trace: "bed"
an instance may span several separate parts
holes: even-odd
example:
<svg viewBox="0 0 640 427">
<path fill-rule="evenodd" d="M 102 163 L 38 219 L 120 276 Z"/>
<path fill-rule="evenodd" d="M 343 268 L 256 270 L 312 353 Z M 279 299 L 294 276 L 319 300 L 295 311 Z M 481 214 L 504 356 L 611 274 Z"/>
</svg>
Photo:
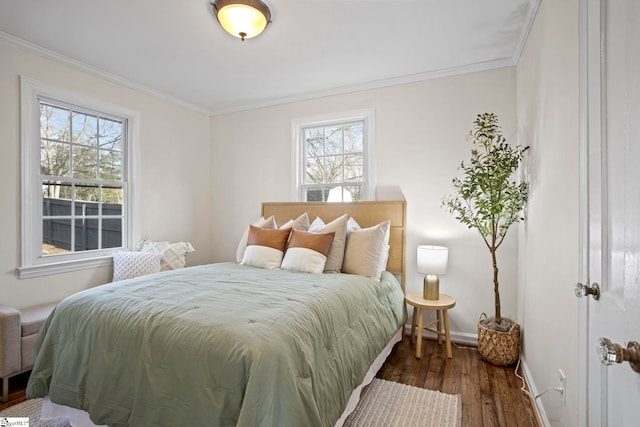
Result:
<svg viewBox="0 0 640 427">
<path fill-rule="evenodd" d="M 328 222 L 347 212 L 364 228 L 390 219 L 388 269 L 376 280 L 353 274 L 313 274 L 290 271 L 263 269 L 235 263 L 220 263 L 187 268 L 104 285 L 74 295 L 62 301 L 46 321 L 38 342 L 38 356 L 26 390 L 29 398 L 46 396 L 55 404 L 88 412 L 93 423 L 115 426 L 201 425 L 224 426 L 331 426 L 341 424 L 357 400 L 361 387 L 370 380 L 401 335 L 406 316 L 403 290 L 404 274 L 405 202 L 358 202 L 339 204 L 313 203 L 263 203 L 261 214 L 287 220 L 306 212 L 311 218 L 318 216 Z"/>
</svg>

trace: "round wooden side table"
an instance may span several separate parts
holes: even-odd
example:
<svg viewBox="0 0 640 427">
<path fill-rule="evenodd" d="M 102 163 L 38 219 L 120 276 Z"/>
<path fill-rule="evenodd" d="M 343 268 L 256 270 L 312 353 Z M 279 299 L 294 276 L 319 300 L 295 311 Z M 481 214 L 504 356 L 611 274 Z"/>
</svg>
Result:
<svg viewBox="0 0 640 427">
<path fill-rule="evenodd" d="M 412 320 L 411 335 L 411 343 L 417 338 L 416 351 L 416 358 L 421 358 L 422 331 L 427 330 L 436 334 L 438 338 L 438 344 L 442 345 L 442 337 L 444 336 L 446 345 L 447 357 L 452 359 L 452 353 L 450 337 L 449 324 L 447 310 L 454 307 L 456 303 L 455 298 L 443 293 L 439 293 L 439 299 L 435 300 L 428 300 L 423 298 L 422 292 L 417 292 L 406 295 L 406 302 L 410 305 L 414 307 Z M 436 310 L 437 319 L 424 325 L 424 309 L 429 310 Z M 435 324 L 437 329 L 430 328 Z M 444 332 L 443 329 L 443 322 L 444 324 Z"/>
</svg>

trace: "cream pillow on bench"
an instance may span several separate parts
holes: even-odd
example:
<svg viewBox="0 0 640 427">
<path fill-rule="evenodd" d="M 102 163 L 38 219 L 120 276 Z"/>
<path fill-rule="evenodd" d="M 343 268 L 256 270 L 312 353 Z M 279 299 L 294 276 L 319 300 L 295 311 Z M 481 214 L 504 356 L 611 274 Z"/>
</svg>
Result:
<svg viewBox="0 0 640 427">
<path fill-rule="evenodd" d="M 179 242 L 175 243 L 165 242 L 156 242 L 146 239 L 139 243 L 138 245 L 140 252 L 144 252 L 156 254 L 161 256 L 160 271 L 167 271 L 185 267 L 186 263 L 186 254 L 188 253 L 195 252 L 193 246 L 188 242 Z"/>
<path fill-rule="evenodd" d="M 162 255 L 150 252 L 144 252 L 117 250 L 113 252 L 113 262 L 114 266 L 113 275 L 113 281 L 117 281 L 134 278 L 145 275 L 157 273 L 161 271 L 161 263 Z"/>
</svg>

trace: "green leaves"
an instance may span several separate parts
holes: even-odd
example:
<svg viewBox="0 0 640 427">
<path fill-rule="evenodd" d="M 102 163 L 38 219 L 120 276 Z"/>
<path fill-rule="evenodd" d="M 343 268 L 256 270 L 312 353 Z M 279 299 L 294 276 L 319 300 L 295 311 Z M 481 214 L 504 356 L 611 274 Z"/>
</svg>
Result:
<svg viewBox="0 0 640 427">
<path fill-rule="evenodd" d="M 467 162 L 462 162 L 459 168 L 462 172 L 462 177 L 451 180 L 456 193 L 444 197 L 442 203 L 444 208 L 451 212 L 461 223 L 478 230 L 491 250 L 497 249 L 502 242 L 510 226 L 522 218 L 520 213 L 528 197 L 528 187 L 526 183 L 518 183 L 510 179 L 517 169 L 528 147 L 512 146 L 507 143 L 501 132 L 497 116 L 492 113 L 479 114 L 474 123 L 474 127 L 468 136 L 475 146 L 471 151 L 471 159 Z"/>
<path fill-rule="evenodd" d="M 494 287 L 496 299 L 496 317 L 500 319 L 500 306 L 498 288 L 498 269 L 495 260 L 496 249 L 502 244 L 510 225 L 523 219 L 521 212 L 528 198 L 528 184 L 513 181 L 512 177 L 521 162 L 528 147 L 509 145 L 501 133 L 501 129 L 498 123 L 498 117 L 492 113 L 485 113 L 477 116 L 469 136 L 474 145 L 469 162 L 461 162 L 459 169 L 462 173 L 462 177 L 452 179 L 454 193 L 443 197 L 441 206 L 454 215 L 456 219 L 469 228 L 474 228 L 478 230 L 492 255 L 494 272 Z"/>
</svg>

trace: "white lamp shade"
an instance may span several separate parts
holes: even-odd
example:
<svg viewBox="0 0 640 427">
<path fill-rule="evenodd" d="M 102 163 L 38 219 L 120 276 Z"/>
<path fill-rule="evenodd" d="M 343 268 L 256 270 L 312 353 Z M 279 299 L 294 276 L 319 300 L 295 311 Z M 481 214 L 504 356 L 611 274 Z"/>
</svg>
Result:
<svg viewBox="0 0 640 427">
<path fill-rule="evenodd" d="M 439 246 L 422 245 L 417 247 L 417 268 L 418 272 L 425 274 L 443 275 L 447 273 L 448 253 L 448 248 Z"/>
</svg>

